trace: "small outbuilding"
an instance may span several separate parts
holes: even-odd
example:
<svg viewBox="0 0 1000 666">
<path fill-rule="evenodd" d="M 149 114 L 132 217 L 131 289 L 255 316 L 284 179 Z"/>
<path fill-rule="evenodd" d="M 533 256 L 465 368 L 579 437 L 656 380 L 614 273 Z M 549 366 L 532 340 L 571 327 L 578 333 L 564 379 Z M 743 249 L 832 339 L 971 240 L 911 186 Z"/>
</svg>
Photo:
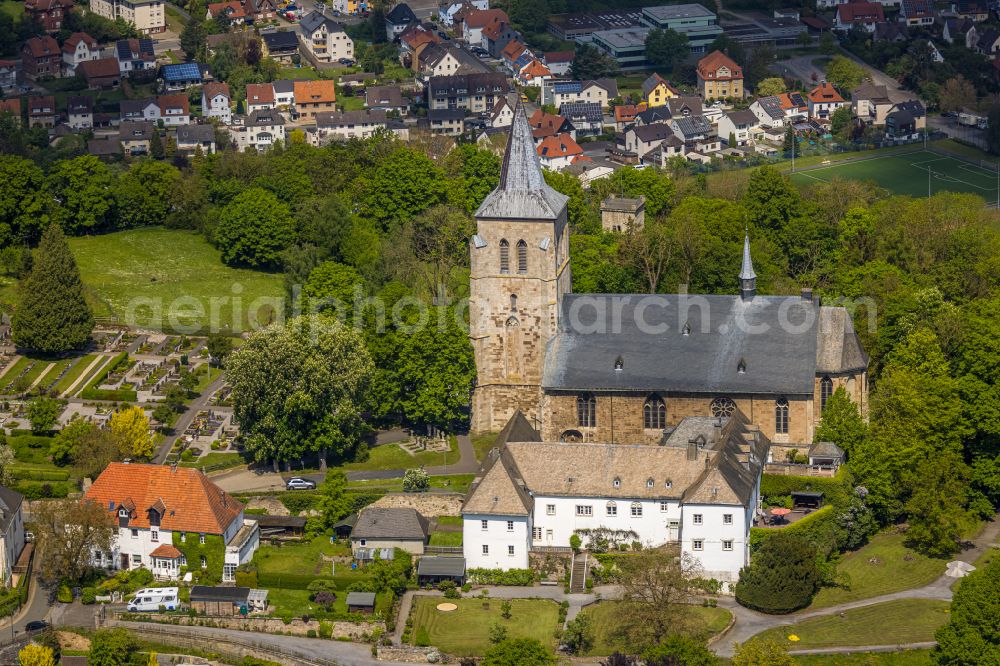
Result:
<svg viewBox="0 0 1000 666">
<path fill-rule="evenodd" d="M 367 548 L 390 549 L 399 548 L 415 555 L 423 555 L 428 533 L 428 520 L 413 508 L 369 507 L 360 512 L 357 522 L 354 526 L 350 537 L 352 548 L 357 558 L 357 550 Z"/>
<path fill-rule="evenodd" d="M 793 491 L 791 494 L 794 508 L 809 508 L 813 509 L 818 508 L 822 505 L 823 497 L 823 493 L 814 491 Z"/>
<path fill-rule="evenodd" d="M 307 519 L 301 516 L 257 515 L 252 518 L 257 521 L 258 526 L 262 538 L 276 538 L 297 537 L 303 535 Z"/>
<path fill-rule="evenodd" d="M 374 611 L 376 596 L 375 592 L 349 592 L 347 596 L 346 603 L 348 612 L 357 613 L 372 614 Z"/>
<path fill-rule="evenodd" d="M 815 442 L 809 448 L 807 454 L 809 461 L 809 465 L 816 466 L 824 466 L 838 468 L 844 462 L 845 454 L 844 450 L 832 442 Z"/>
<path fill-rule="evenodd" d="M 191 590 L 190 599 L 191 607 L 194 611 L 208 615 L 222 616 L 237 615 L 241 613 L 241 609 L 249 609 L 250 588 L 244 587 L 227 587 L 193 586 Z"/>
<path fill-rule="evenodd" d="M 464 557 L 424 557 L 418 562 L 417 571 L 418 584 L 436 584 L 444 580 L 454 581 L 458 585 L 463 585 L 465 578 L 466 563 Z"/>
</svg>

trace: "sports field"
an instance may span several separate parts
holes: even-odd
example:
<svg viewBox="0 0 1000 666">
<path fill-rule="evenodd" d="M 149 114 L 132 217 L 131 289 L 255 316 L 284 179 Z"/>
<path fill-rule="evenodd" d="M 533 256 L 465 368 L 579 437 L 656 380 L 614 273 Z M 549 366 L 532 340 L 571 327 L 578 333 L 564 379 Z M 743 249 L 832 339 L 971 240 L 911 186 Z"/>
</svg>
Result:
<svg viewBox="0 0 1000 666">
<path fill-rule="evenodd" d="M 998 173 L 990 168 L 983 168 L 973 163 L 927 151 L 919 150 L 910 153 L 869 158 L 848 163 L 834 164 L 797 171 L 791 176 L 794 182 L 802 185 L 839 178 L 870 180 L 894 194 L 921 196 L 946 191 L 978 194 L 988 203 L 996 202 L 998 195 Z"/>
</svg>

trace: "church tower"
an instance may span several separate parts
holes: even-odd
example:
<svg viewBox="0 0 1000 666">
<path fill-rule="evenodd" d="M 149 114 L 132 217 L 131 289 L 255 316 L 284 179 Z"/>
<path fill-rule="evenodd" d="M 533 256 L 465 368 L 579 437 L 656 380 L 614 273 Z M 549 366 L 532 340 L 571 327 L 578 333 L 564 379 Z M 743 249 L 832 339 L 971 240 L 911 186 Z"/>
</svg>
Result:
<svg viewBox="0 0 1000 666">
<path fill-rule="evenodd" d="M 499 431 L 517 409 L 532 419 L 538 418 L 546 345 L 556 333 L 562 297 L 571 290 L 566 197 L 546 184 L 524 108 L 518 103 L 515 110 L 497 188 L 489 194 L 476 213 L 477 231 L 471 242 L 470 333 L 478 373 L 472 403 L 472 431 Z"/>
</svg>

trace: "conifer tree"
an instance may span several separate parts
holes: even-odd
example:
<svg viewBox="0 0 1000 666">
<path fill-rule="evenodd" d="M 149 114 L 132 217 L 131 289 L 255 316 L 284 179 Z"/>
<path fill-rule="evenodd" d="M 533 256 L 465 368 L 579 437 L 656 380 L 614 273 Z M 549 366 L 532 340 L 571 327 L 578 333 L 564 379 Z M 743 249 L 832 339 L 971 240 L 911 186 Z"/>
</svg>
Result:
<svg viewBox="0 0 1000 666">
<path fill-rule="evenodd" d="M 87 342 L 94 325 L 93 315 L 85 300 L 78 268 L 60 226 L 52 223 L 44 233 L 34 257 L 30 272 L 20 283 L 18 304 L 12 319 L 13 341 L 19 346 L 38 353 L 49 354 L 59 353 L 82 347 Z"/>
</svg>

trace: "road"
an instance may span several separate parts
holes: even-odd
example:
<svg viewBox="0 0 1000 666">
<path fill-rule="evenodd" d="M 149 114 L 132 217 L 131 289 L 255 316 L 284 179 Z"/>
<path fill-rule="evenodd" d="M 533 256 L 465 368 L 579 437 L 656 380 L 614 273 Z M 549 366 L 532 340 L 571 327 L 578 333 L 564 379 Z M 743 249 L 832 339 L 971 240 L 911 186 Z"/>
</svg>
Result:
<svg viewBox="0 0 1000 666">
<path fill-rule="evenodd" d="M 153 462 L 157 464 L 163 464 L 173 445 L 191 424 L 198 412 L 209 408 L 211 396 L 222 387 L 225 382 L 224 375 L 220 375 L 188 405 L 185 411 L 179 415 L 172 429 L 173 434 L 167 437 L 154 456 Z"/>
</svg>

